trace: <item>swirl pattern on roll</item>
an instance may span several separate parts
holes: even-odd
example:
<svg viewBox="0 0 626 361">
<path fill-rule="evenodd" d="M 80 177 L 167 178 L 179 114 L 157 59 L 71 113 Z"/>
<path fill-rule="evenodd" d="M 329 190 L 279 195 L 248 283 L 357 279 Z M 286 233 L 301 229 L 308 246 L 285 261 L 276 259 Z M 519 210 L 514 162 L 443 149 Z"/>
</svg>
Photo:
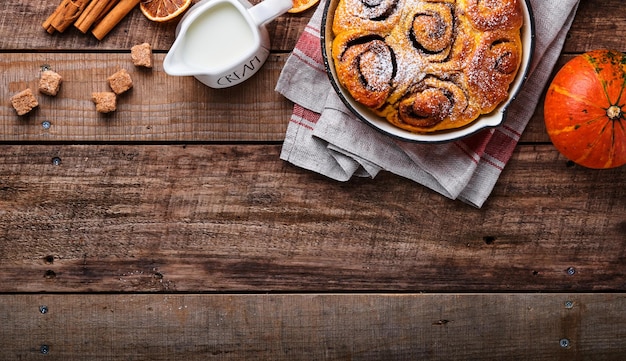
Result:
<svg viewBox="0 0 626 361">
<path fill-rule="evenodd" d="M 346 30 L 357 29 L 364 29 L 369 31 L 384 32 L 391 30 L 395 25 L 399 19 L 401 13 L 400 9 L 403 7 L 405 0 L 343 0 L 336 9 L 336 13 L 333 24 L 333 31 L 336 33 Z"/>
<path fill-rule="evenodd" d="M 510 85 L 517 75 L 522 60 L 522 47 L 520 31 L 523 24 L 523 15 L 519 0 L 368 0 L 361 2 L 357 0 L 340 0 L 333 18 L 334 37 L 332 51 L 333 62 L 339 82 L 357 102 L 364 104 L 396 126 L 417 133 L 425 133 L 448 130 L 466 126 L 481 115 L 492 111 L 507 98 Z M 347 11 L 349 7 L 357 4 L 367 9 Z"/>
<path fill-rule="evenodd" d="M 357 31 L 341 33 L 335 40 L 333 47 L 333 52 L 336 56 L 335 65 L 341 84 L 350 84 L 350 92 L 355 100 L 371 108 L 378 108 L 384 104 L 392 88 L 391 83 L 396 71 L 396 60 L 392 49 L 388 46 L 380 35 Z"/>
<path fill-rule="evenodd" d="M 487 33 L 481 40 L 466 70 L 467 77 L 468 89 L 473 99 L 480 103 L 478 105 L 487 112 L 491 112 L 499 103 L 507 97 L 508 93 L 508 86 L 514 79 L 521 62 L 521 55 L 519 51 L 522 45 L 519 37 L 511 36 L 510 32 L 499 31 Z"/>
<path fill-rule="evenodd" d="M 417 11 L 406 17 L 405 27 L 402 33 L 406 36 L 408 36 L 413 48 L 430 61 L 442 61 L 448 57 L 454 41 L 454 35 L 455 25 L 452 12 L 454 10 L 450 4 L 440 3 L 421 3 L 416 9 Z"/>
<path fill-rule="evenodd" d="M 454 82 L 443 80 L 433 77 L 427 77 L 420 83 L 420 87 L 408 94 L 399 102 L 398 110 L 390 120 L 392 124 L 410 130 L 418 130 L 424 128 L 435 127 L 446 119 L 459 119 L 470 116 L 476 115 L 476 109 L 470 105 L 467 93 Z"/>
<path fill-rule="evenodd" d="M 503 29 L 517 29 L 521 27 L 523 22 L 523 16 L 521 12 L 517 10 L 519 7 L 518 1 L 512 0 L 505 1 L 499 0 L 466 0 L 465 10 L 468 18 L 474 27 L 481 31 L 485 31 Z"/>
</svg>

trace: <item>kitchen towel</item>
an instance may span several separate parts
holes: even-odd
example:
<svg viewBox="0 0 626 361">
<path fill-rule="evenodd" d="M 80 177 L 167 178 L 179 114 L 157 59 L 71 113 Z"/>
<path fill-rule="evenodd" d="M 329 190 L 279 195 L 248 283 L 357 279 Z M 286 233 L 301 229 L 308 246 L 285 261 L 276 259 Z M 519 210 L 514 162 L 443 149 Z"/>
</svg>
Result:
<svg viewBox="0 0 626 361">
<path fill-rule="evenodd" d="M 530 0 L 535 20 L 535 48 L 529 75 L 521 91 L 509 107 L 506 120 L 498 127 L 485 130 L 463 139 L 448 143 L 428 144 L 401 141 L 383 134 L 356 118 L 342 103 L 329 81 L 323 62 L 320 39 L 321 22 L 326 0 L 321 0 L 320 4 L 298 40 L 283 69 L 276 86 L 276 91 L 295 103 L 287 130 L 280 157 L 295 165 L 324 175 L 339 181 L 346 181 L 355 176 L 374 177 L 381 171 L 388 171 L 421 184 L 451 199 L 458 199 L 479 208 L 483 206 L 515 148 L 523 131 L 534 111 L 559 56 L 578 6 L 578 0 L 562 0 L 556 1 Z"/>
</svg>

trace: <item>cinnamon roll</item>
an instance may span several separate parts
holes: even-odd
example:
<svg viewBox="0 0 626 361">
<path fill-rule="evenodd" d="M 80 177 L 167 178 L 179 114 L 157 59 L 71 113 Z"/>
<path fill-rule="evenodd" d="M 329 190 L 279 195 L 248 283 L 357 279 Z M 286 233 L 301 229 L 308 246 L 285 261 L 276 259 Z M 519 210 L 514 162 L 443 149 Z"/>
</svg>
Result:
<svg viewBox="0 0 626 361">
<path fill-rule="evenodd" d="M 484 31 L 502 29 L 510 30 L 511 29 L 519 29 L 523 23 L 523 14 L 519 11 L 520 7 L 519 0 L 461 0 L 464 4 L 467 16 L 475 28 L 480 31 Z"/>
<path fill-rule="evenodd" d="M 508 97 L 508 85 L 514 80 L 521 62 L 521 41 L 519 37 L 505 31 L 487 32 L 482 38 L 465 70 L 468 86 L 468 90 L 474 100 L 485 113 L 491 112 L 500 103 Z"/>
<path fill-rule="evenodd" d="M 393 106 L 396 110 L 387 114 L 387 119 L 396 126 L 415 132 L 431 132 L 446 129 L 456 128 L 466 125 L 479 115 L 479 109 L 472 104 L 467 90 L 462 86 L 462 82 L 456 79 L 444 80 L 429 76 L 419 83 L 414 90 L 408 93 L 397 103 Z"/>
<path fill-rule="evenodd" d="M 371 108 L 379 108 L 384 104 L 392 88 L 391 83 L 396 71 L 396 62 L 394 52 L 385 42 L 383 37 L 377 34 L 358 31 L 350 31 L 339 34 L 335 39 L 332 52 L 335 56 L 335 66 L 340 84 L 348 89 L 353 98 L 357 101 Z"/>
<path fill-rule="evenodd" d="M 336 8 L 333 23 L 333 31 L 336 33 L 346 30 L 355 29 L 365 29 L 370 31 L 383 32 L 388 32 L 396 25 L 400 17 L 402 8 L 405 0 L 342 0 Z"/>
<path fill-rule="evenodd" d="M 477 119 L 481 115 L 492 111 L 507 98 L 510 84 L 514 81 L 521 63 L 522 49 L 520 30 L 523 23 L 522 10 L 518 0 L 340 0 L 334 15 L 332 56 L 338 80 L 356 101 L 365 105 L 396 126 L 417 133 L 427 133 L 463 127 Z"/>
<path fill-rule="evenodd" d="M 399 33 L 395 36 L 407 36 L 410 44 L 409 48 L 416 52 L 418 56 L 424 57 L 431 61 L 437 62 L 442 61 L 448 57 L 454 40 L 455 23 L 453 17 L 453 9 L 452 4 L 440 3 L 432 3 L 422 2 L 417 5 L 412 12 L 407 12 L 407 14 L 398 28 Z"/>
</svg>

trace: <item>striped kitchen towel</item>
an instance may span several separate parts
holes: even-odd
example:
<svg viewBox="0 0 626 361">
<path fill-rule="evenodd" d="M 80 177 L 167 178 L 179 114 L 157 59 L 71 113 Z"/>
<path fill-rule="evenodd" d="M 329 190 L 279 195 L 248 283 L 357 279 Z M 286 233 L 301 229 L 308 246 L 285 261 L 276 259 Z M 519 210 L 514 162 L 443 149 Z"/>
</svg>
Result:
<svg viewBox="0 0 626 361">
<path fill-rule="evenodd" d="M 339 181 L 346 181 L 355 176 L 375 177 L 382 170 L 413 180 L 451 199 L 458 199 L 479 208 L 483 206 L 515 148 L 525 127 L 533 113 L 560 53 L 566 36 L 576 12 L 579 0 L 562 0 L 558 1 L 530 0 L 533 10 L 535 22 L 535 52 L 528 78 L 520 93 L 509 107 L 507 119 L 499 127 L 485 130 L 466 138 L 453 142 L 437 144 L 426 144 L 401 141 L 383 134 L 357 119 L 344 105 L 331 86 L 323 64 L 320 40 L 320 29 L 325 0 L 322 0 L 285 64 L 276 87 L 277 91 L 295 103 L 281 153 L 281 159 L 303 168 L 322 174 Z"/>
</svg>

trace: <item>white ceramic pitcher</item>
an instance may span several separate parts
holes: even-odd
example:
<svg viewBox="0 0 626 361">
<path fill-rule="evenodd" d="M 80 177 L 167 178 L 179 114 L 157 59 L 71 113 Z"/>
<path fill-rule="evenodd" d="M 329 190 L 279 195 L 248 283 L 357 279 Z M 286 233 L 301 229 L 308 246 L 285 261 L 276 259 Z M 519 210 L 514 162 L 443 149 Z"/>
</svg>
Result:
<svg viewBox="0 0 626 361">
<path fill-rule="evenodd" d="M 245 0 L 204 0 L 191 7 L 181 20 L 176 30 L 176 39 L 166 56 L 163 65 L 166 74 L 177 76 L 193 76 L 206 85 L 213 88 L 223 88 L 233 86 L 247 80 L 261 68 L 270 53 L 270 40 L 265 24 L 286 12 L 292 7 L 292 0 L 265 0 L 254 6 Z"/>
</svg>

